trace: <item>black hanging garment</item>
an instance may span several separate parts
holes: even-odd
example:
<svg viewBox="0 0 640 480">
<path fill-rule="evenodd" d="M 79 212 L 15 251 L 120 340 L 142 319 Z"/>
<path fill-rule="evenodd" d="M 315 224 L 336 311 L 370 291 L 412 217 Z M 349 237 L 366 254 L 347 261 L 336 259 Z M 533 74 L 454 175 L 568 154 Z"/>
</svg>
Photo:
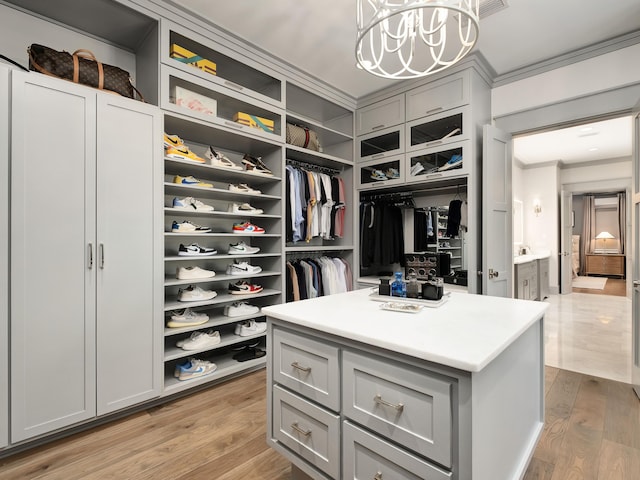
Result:
<svg viewBox="0 0 640 480">
<path fill-rule="evenodd" d="M 462 200 L 451 200 L 449 207 L 448 218 L 446 234 L 447 237 L 456 237 L 459 235 L 459 231 L 461 219 L 461 212 Z"/>
</svg>

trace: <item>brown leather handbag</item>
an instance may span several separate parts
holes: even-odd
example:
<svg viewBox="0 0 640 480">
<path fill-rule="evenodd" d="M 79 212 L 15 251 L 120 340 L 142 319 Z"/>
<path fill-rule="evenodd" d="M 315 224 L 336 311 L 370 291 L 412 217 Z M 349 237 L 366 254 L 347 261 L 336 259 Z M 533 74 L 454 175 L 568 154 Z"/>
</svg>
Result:
<svg viewBox="0 0 640 480">
<path fill-rule="evenodd" d="M 29 62 L 29 69 L 51 76 L 96 88 L 113 92 L 128 98 L 134 98 L 134 90 L 143 102 L 144 100 L 139 91 L 133 86 L 129 73 L 121 68 L 99 62 L 91 51 L 82 49 L 77 50 L 72 54 L 64 51 L 60 52 L 42 45 L 33 44 L 28 48 Z"/>
</svg>

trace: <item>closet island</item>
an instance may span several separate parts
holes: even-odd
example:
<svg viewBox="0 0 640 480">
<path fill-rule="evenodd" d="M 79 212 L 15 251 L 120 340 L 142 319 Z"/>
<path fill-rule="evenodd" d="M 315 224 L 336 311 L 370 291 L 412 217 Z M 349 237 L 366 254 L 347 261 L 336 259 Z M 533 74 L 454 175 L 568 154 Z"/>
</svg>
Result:
<svg viewBox="0 0 640 480">
<path fill-rule="evenodd" d="M 293 479 L 395 479 L 509 480 L 522 478 L 542 431 L 544 419 L 544 353 L 543 316 L 547 307 L 545 303 L 452 292 L 438 308 L 425 307 L 414 313 L 384 310 L 371 296 L 371 288 L 264 308 L 268 320 L 267 399 L 267 440 L 269 445 L 292 462 Z"/>
</svg>

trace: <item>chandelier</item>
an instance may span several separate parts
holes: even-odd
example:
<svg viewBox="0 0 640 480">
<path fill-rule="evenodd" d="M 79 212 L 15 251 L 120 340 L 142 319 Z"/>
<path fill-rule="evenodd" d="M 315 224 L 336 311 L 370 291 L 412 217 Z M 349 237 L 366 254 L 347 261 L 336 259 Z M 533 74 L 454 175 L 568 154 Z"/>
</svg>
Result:
<svg viewBox="0 0 640 480">
<path fill-rule="evenodd" d="M 356 55 L 358 66 L 377 76 L 394 79 L 406 79 L 420 77 L 441 71 L 453 65 L 465 56 L 473 47 L 477 41 L 479 30 L 479 0 L 357 0 L 357 32 Z"/>
</svg>

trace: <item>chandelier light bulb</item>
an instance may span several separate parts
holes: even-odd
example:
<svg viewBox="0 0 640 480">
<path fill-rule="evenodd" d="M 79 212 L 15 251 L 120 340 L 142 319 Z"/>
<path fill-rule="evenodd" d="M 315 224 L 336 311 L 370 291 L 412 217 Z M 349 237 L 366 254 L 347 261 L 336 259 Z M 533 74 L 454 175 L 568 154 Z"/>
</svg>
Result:
<svg viewBox="0 0 640 480">
<path fill-rule="evenodd" d="M 357 63 L 368 72 L 381 77 L 395 79 L 406 79 L 420 77 L 441 71 L 455 64 L 473 48 L 477 40 L 479 31 L 479 0 L 357 0 L 357 31 L 356 54 Z"/>
</svg>

